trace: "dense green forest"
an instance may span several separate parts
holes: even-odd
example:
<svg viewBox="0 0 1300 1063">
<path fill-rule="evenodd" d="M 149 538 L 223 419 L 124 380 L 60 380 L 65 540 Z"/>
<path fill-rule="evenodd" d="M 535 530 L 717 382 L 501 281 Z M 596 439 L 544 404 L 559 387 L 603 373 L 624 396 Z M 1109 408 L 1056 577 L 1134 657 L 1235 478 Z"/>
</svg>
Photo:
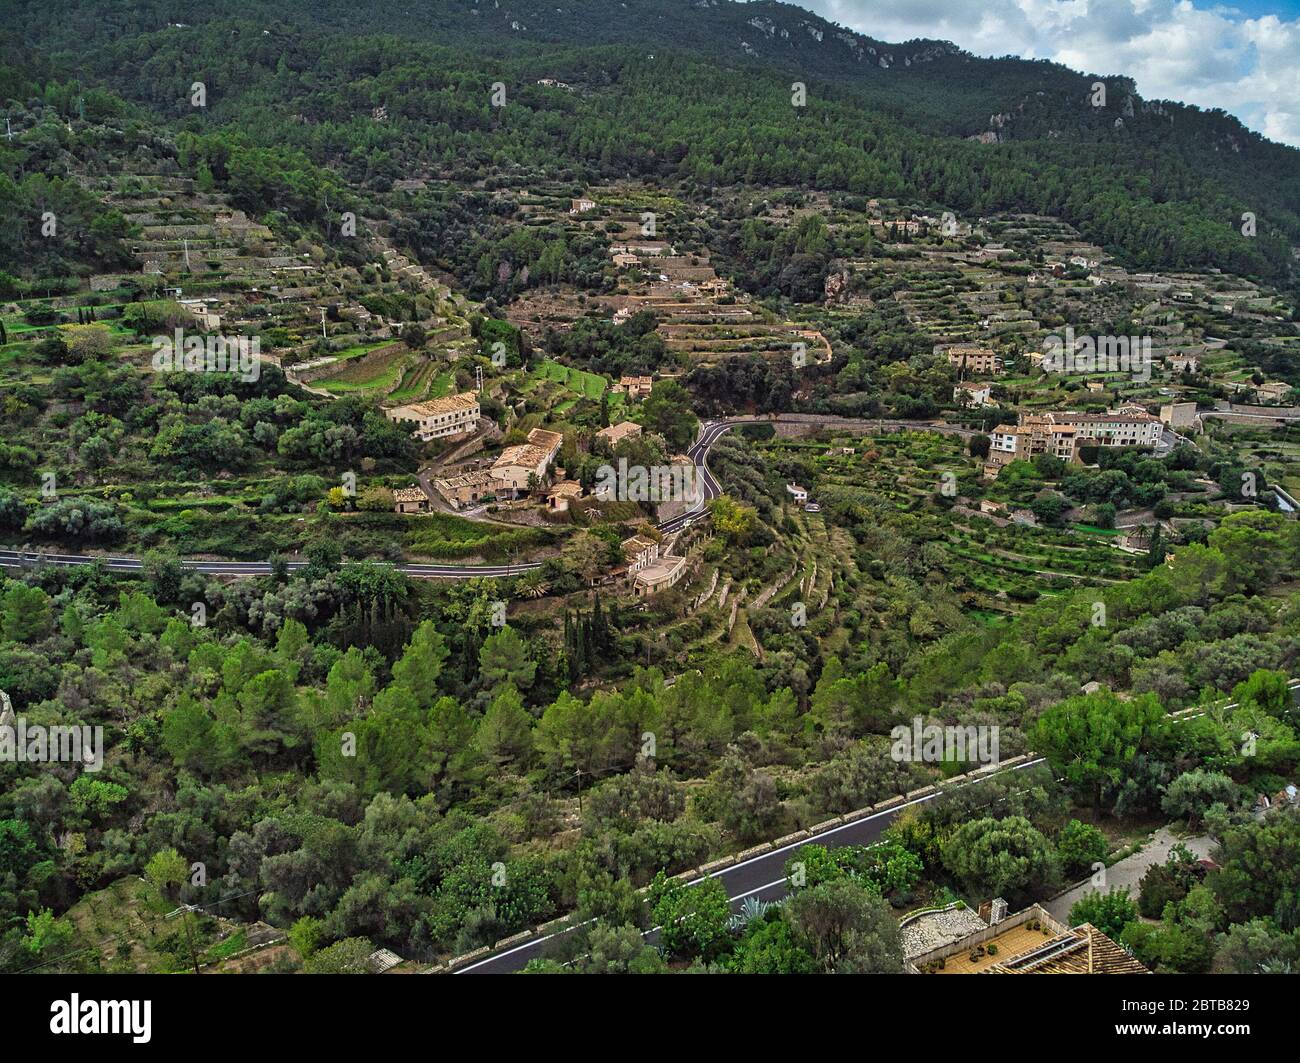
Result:
<svg viewBox="0 0 1300 1063">
<path fill-rule="evenodd" d="M 1128 895 L 1093 894 L 1076 909 L 1155 972 L 1257 971 L 1300 965 L 1300 810 L 1256 811 L 1300 770 L 1292 681 L 1300 669 L 1300 525 L 1278 503 L 1300 469 L 1295 426 L 1217 424 L 1163 449 L 1083 446 L 1074 462 L 1046 454 L 987 473 L 991 432 L 1024 412 L 1184 400 L 1201 413 L 1271 379 L 1297 386 L 1293 245 L 1300 240 L 1300 152 L 1264 141 L 1225 113 L 1139 99 L 1130 80 L 1110 77 L 1105 107 L 1087 101 L 1093 77 L 1051 63 L 977 59 L 942 41 L 875 42 L 785 4 L 668 0 L 631 4 L 418 0 L 374 9 L 338 0 L 16 0 L 0 46 L 0 105 L 15 134 L 0 141 L 0 545 L 22 553 L 0 579 L 0 686 L 28 725 L 103 728 L 102 771 L 0 757 L 0 972 L 184 971 L 201 959 L 168 908 L 193 903 L 204 961 L 219 967 L 259 923 L 287 938 L 268 970 L 356 973 L 383 947 L 418 966 L 444 962 L 563 916 L 579 925 L 533 972 L 897 973 L 902 913 L 1000 896 L 1018 907 L 1047 898 L 1172 823 L 1209 841 L 1208 866 L 1179 848 Z M 637 598 L 627 581 L 629 535 L 667 542 L 648 504 L 576 497 L 567 517 L 547 509 L 550 472 L 590 489 L 610 457 L 661 469 L 692 448 L 705 418 L 786 411 L 876 419 L 787 437 L 771 424 L 737 426 L 707 453 L 722 491 L 673 542 L 690 564 L 679 590 Z M 417 440 L 395 404 L 479 390 L 485 437 L 475 469 L 538 429 L 559 439 L 547 477 L 532 474 L 521 510 L 393 512 L 396 491 L 439 475 L 453 439 Z M 899 816 L 875 847 L 800 848 L 787 902 L 734 909 L 715 879 L 689 889 L 673 876 L 933 784 L 944 792 Z M 1060 379 L 1026 366 L 1038 334 L 1067 324 L 1203 346 L 1208 369 L 1146 381 Z M 199 294 L 268 355 L 255 374 L 150 371 L 150 336 L 213 326 Z M 997 731 L 1003 759 L 1038 752 L 1046 763 L 956 786 L 977 758 L 899 759 L 890 732 L 915 720 Z M 1003 360 L 984 405 L 957 402 L 958 373 L 938 339 L 1003 313 L 1007 331 L 982 333 Z M 1206 283 L 1185 300 L 1059 262 L 1088 240 L 1131 269 L 1196 270 Z M 690 284 L 676 286 L 649 261 L 610 256 L 648 203 Z M 980 240 L 897 233 L 901 211 L 992 218 Z M 663 311 L 705 276 L 721 294 L 700 307 L 718 348 Z M 395 562 L 507 565 L 504 578 L 410 579 Z M 139 569 L 42 564 L 43 550 L 138 552 Z M 266 562 L 249 578 L 209 577 L 181 557 Z M 828 357 L 796 365 L 790 341 L 817 337 Z M 595 433 L 629 418 L 639 431 L 615 446 Z M 658 376 L 642 398 L 615 384 L 627 375 Z M 366 240 L 342 239 L 343 214 L 361 215 Z"/>
<path fill-rule="evenodd" d="M 6 581 L 0 589 L 0 682 L 32 722 L 102 725 L 109 753 L 99 775 L 5 763 L 0 812 L 3 866 L 1 962 L 7 968 L 98 969 L 95 943 L 40 932 L 40 911 L 57 912 L 173 849 L 206 866 L 206 880 L 182 888 L 185 899 L 314 934 L 319 945 L 362 938 L 422 957 L 471 949 L 575 907 L 602 917 L 602 931 L 641 925 L 669 895 L 652 889 L 647 910 L 630 890 L 730 847 L 911 789 L 926 775 L 889 757 L 888 727 L 915 714 L 1002 725 L 1004 754 L 1036 747 L 1057 769 L 1026 786 L 980 788 L 977 820 L 961 791 L 890 831 L 910 871 L 860 868 L 853 881 L 906 905 L 919 879 L 1022 898 L 1051 885 L 1080 858 L 1066 798 L 1105 816 L 1140 817 L 1162 808 L 1204 820 L 1227 854 L 1206 883 L 1215 900 L 1214 931 L 1249 921 L 1263 951 L 1289 955 L 1296 924 L 1294 859 L 1255 867 L 1247 854 L 1271 830 L 1296 846 L 1296 819 L 1255 823 L 1247 796 L 1278 785 L 1300 758 L 1285 681 L 1300 657 L 1295 594 L 1278 595 L 1277 577 L 1300 560 L 1297 526 L 1274 514 L 1242 514 L 1138 580 L 1102 591 L 1109 623 L 1094 626 L 1096 590 L 1043 603 L 1001 629 L 967 622 L 939 639 L 892 629 L 840 656 L 819 654 L 814 634 L 797 632 L 763 666 L 732 657 L 666 687 L 658 669 L 635 669 L 621 689 L 571 694 L 567 658 L 578 644 L 601 659 L 633 661 L 644 655 L 634 616 L 594 608 L 557 649 L 543 628 L 493 627 L 489 584 L 424 588 L 371 566 L 323 562 L 299 574 L 221 584 L 154 558 L 143 581 L 125 585 L 95 568 Z M 999 823 L 1040 854 L 1011 878 L 954 837 Z M 712 944 L 684 942 L 669 951 L 738 969 L 766 969 L 746 937 L 720 927 Z M 559 850 L 545 843 L 558 826 L 562 799 L 585 789 L 579 841 Z M 1232 691 L 1237 708 L 1175 724 L 1164 709 Z M 1214 952 L 1170 949 L 1169 969 L 1205 969 Z M 1165 934 L 1182 939 L 1192 916 L 1167 913 Z M 1093 678 L 1131 695 L 1077 694 Z M 191 602 L 205 601 L 210 624 L 194 626 Z M 1248 755 L 1235 741 L 1245 731 L 1258 737 Z M 658 738 L 648 764 L 643 735 Z M 1190 772 L 1201 784 L 1170 784 Z M 687 794 L 682 779 L 707 780 Z"/>
<path fill-rule="evenodd" d="M 914 199 L 973 215 L 1012 209 L 1059 216 L 1140 267 L 1216 267 L 1275 280 L 1285 279 L 1289 259 L 1285 237 L 1300 234 L 1300 165 L 1293 150 L 1268 144 L 1229 118 L 1175 105 L 1147 109 L 1116 83 L 1103 116 L 1087 103 L 1088 79 L 1050 65 L 944 56 L 895 71 L 872 66 L 811 74 L 806 107 L 791 106 L 790 74 L 778 64 L 758 63 L 738 78 L 738 58 L 704 59 L 694 49 L 659 54 L 613 45 L 577 47 L 566 32 L 564 45 L 509 42 L 488 31 L 458 41 L 455 23 L 434 23 L 400 38 L 348 33 L 349 17 L 336 8 L 307 16 L 293 4 L 263 4 L 261 18 L 242 6 L 238 18 L 195 4 L 181 26 L 167 25 L 147 7 L 123 4 L 118 15 L 79 16 L 76 3 L 57 4 L 24 22 L 27 44 L 48 55 L 54 69 L 90 88 L 109 87 L 178 130 L 190 132 L 183 161 L 194 174 L 206 172 L 253 210 L 278 209 L 328 230 L 345 197 L 330 175 L 372 194 L 384 193 L 395 179 L 432 174 L 464 183 L 523 171 L 579 181 L 631 175 L 684 182 L 699 191 L 734 183 L 787 185 Z M 962 139 L 984 127 L 953 128 L 951 102 L 981 83 L 981 113 L 1014 113 L 1012 137 L 993 145 Z M 444 207 L 427 211 L 425 242 L 452 260 L 460 235 Z M 1259 217 L 1259 236 L 1247 240 L 1238 229 L 1247 210 Z M 537 85 L 542 76 L 565 81 L 572 92 Z M 492 84 L 505 86 L 505 107 L 492 106 Z M 596 12 L 580 6 L 569 14 L 586 26 Z M 195 82 L 205 86 L 205 107 L 190 103 Z M 75 114 L 76 96 L 67 95 L 63 113 Z"/>
</svg>

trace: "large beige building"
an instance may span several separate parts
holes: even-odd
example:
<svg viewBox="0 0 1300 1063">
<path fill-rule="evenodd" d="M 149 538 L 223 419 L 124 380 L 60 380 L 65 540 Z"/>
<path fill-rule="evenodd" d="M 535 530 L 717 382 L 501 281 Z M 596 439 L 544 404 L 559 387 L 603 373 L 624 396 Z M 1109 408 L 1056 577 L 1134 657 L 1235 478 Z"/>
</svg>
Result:
<svg viewBox="0 0 1300 1063">
<path fill-rule="evenodd" d="M 1003 424 L 996 427 L 990 434 L 990 449 L 987 461 L 987 466 L 998 469 L 1017 460 L 1030 460 L 1039 454 L 1047 454 L 1069 462 L 1077 461 L 1076 431 L 1072 426 L 1030 423 L 1016 426 Z"/>
<path fill-rule="evenodd" d="M 544 483 L 551 457 L 545 449 L 531 444 L 521 444 L 506 448 L 491 468 L 491 475 L 502 484 L 504 489 L 516 495 L 529 490 L 530 478 L 534 478 L 536 484 Z"/>
<path fill-rule="evenodd" d="M 1160 419 L 1148 413 L 1141 406 L 1127 406 L 1101 414 L 1093 414 L 1070 412 L 1054 412 L 1040 415 L 1043 423 L 1074 427 L 1081 445 L 1091 443 L 1110 446 L 1154 446 L 1161 439 L 1162 427 Z M 1031 417 L 1025 417 L 1026 424 L 1039 419 Z"/>
<path fill-rule="evenodd" d="M 992 349 L 971 345 L 956 345 L 945 348 L 946 356 L 950 364 L 965 372 L 992 375 L 998 375 L 1002 370 L 1002 362 Z"/>
<path fill-rule="evenodd" d="M 506 447 L 491 468 L 490 474 L 495 482 L 494 492 L 508 492 L 515 496 L 528 490 L 530 478 L 535 478 L 536 485 L 546 482 L 548 470 L 558 453 L 563 442 L 563 434 L 535 427 L 528 434 L 526 443 Z"/>
<path fill-rule="evenodd" d="M 477 395 L 473 392 L 465 392 L 439 398 L 397 407 L 384 411 L 390 420 L 413 424 L 418 438 L 426 441 L 437 438 L 474 432 L 481 414 Z"/>
<path fill-rule="evenodd" d="M 988 466 L 995 470 L 1015 460 L 1029 460 L 1040 454 L 1047 454 L 1077 463 L 1079 448 L 1085 446 L 1153 446 L 1159 442 L 1163 429 L 1162 421 L 1136 405 L 1101 414 L 1091 414 L 1065 411 L 1023 416 L 1019 425 L 999 425 L 992 431 Z"/>
</svg>

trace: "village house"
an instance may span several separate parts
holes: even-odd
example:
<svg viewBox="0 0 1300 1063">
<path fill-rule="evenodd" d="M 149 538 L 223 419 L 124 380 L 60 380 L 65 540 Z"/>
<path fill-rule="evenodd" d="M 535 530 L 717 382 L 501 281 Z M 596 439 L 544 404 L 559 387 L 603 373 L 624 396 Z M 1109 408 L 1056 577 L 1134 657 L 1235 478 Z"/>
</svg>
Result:
<svg viewBox="0 0 1300 1063">
<path fill-rule="evenodd" d="M 615 244 L 610 247 L 610 253 L 614 255 L 628 253 L 638 256 L 646 256 L 655 257 L 670 254 L 672 250 L 668 244 L 661 242 L 643 242 L 632 244 Z"/>
<path fill-rule="evenodd" d="M 571 200 L 571 205 L 569 211 L 569 215 L 577 215 L 595 209 L 596 203 L 591 199 L 580 197 Z"/>
<path fill-rule="evenodd" d="M 900 924 L 908 973 L 941 974 L 1150 974 L 1149 970 L 1108 936 L 1088 922 L 1069 928 L 1037 904 L 1008 916 L 1006 902 L 998 898 L 973 912 L 965 906 L 923 911 Z"/>
<path fill-rule="evenodd" d="M 515 497 L 545 482 L 551 457 L 542 447 L 529 443 L 506 447 L 491 468 L 492 475 L 501 482 L 504 491 L 508 491 Z"/>
<path fill-rule="evenodd" d="M 618 252 L 613 255 L 612 260 L 615 267 L 624 268 L 636 267 L 639 263 L 639 259 L 636 255 L 626 252 Z"/>
<path fill-rule="evenodd" d="M 210 300 L 198 298 L 180 299 L 181 305 L 190 312 L 198 326 L 203 330 L 213 332 L 220 330 L 221 326 L 221 319 L 220 315 L 210 310 L 209 305 Z"/>
<path fill-rule="evenodd" d="M 993 404 L 991 400 L 991 386 L 985 382 L 974 382 L 966 381 L 954 386 L 953 399 L 961 405 L 986 406 Z"/>
<path fill-rule="evenodd" d="M 639 597 L 650 597 L 671 587 L 680 581 L 687 571 L 687 561 L 686 557 L 664 555 L 647 565 L 635 574 L 633 585 L 634 593 Z"/>
<path fill-rule="evenodd" d="M 622 550 L 627 567 L 626 571 L 629 576 L 634 576 L 641 571 L 659 559 L 660 544 L 653 539 L 642 536 L 633 536 L 621 542 Z"/>
<path fill-rule="evenodd" d="M 1276 381 L 1258 385 L 1255 389 L 1257 396 L 1262 402 L 1271 403 L 1279 403 L 1284 401 L 1290 394 L 1293 389 L 1291 384 Z"/>
<path fill-rule="evenodd" d="M 600 430 L 595 434 L 595 438 L 606 443 L 612 448 L 625 439 L 640 436 L 643 430 L 641 425 L 628 421 L 624 421 Z"/>
<path fill-rule="evenodd" d="M 639 376 L 625 375 L 620 377 L 619 382 L 611 387 L 611 392 L 626 394 L 630 398 L 638 400 L 650 396 L 653 386 L 653 378 L 645 375 Z"/>
<path fill-rule="evenodd" d="M 547 493 L 547 505 L 550 510 L 557 513 L 567 512 L 572 501 L 583 496 L 583 489 L 581 483 L 573 480 L 562 480 L 555 484 Z"/>
<path fill-rule="evenodd" d="M 490 470 L 482 470 L 455 476 L 433 480 L 433 487 L 448 504 L 457 509 L 493 498 L 501 491 L 505 490 L 505 486 Z"/>
<path fill-rule="evenodd" d="M 1172 355 L 1166 361 L 1170 371 L 1176 373 L 1188 372 L 1193 373 L 1199 372 L 1200 365 L 1199 358 L 1194 355 Z"/>
<path fill-rule="evenodd" d="M 869 223 L 875 234 L 882 237 L 887 236 L 892 231 L 900 235 L 917 235 L 922 231 L 923 221 L 915 219 L 911 220 L 895 219 L 889 220 L 873 221 Z"/>
<path fill-rule="evenodd" d="M 414 424 L 416 436 L 423 441 L 473 432 L 477 427 L 480 415 L 478 396 L 472 391 L 443 397 L 384 410 L 387 417 L 396 422 Z"/>
<path fill-rule="evenodd" d="M 806 489 L 794 483 L 790 483 L 786 485 L 786 491 L 793 496 L 793 500 L 798 504 L 802 504 L 806 502 L 808 498 L 808 493 Z"/>
<path fill-rule="evenodd" d="M 1002 369 L 1001 360 L 991 348 L 970 345 L 955 345 L 945 348 L 936 348 L 936 353 L 943 349 L 950 364 L 965 372 L 991 375 L 998 375 Z"/>
<path fill-rule="evenodd" d="M 414 485 L 408 488 L 398 489 L 393 492 L 394 502 L 394 511 L 400 514 L 427 512 L 429 500 L 425 492 L 421 487 Z"/>
</svg>

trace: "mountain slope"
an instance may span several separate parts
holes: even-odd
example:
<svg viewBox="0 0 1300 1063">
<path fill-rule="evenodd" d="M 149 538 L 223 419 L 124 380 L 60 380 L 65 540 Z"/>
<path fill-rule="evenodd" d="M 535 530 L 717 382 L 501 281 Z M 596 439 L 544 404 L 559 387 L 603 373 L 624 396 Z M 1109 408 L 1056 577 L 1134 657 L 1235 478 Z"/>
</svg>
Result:
<svg viewBox="0 0 1300 1063">
<path fill-rule="evenodd" d="M 122 94 L 175 129 L 224 141 L 208 161 L 225 182 L 230 149 L 300 153 L 279 168 L 327 167 L 359 187 L 381 190 L 399 177 L 421 172 L 477 181 L 514 170 L 585 180 L 630 174 L 696 184 L 775 183 L 908 198 L 968 213 L 1023 209 L 1059 215 L 1138 265 L 1218 266 L 1283 281 L 1291 265 L 1290 242 L 1300 241 L 1300 152 L 1264 141 L 1226 114 L 1140 100 L 1127 79 L 1109 78 L 1107 106 L 1090 106 L 1092 78 L 1050 63 L 972 58 L 942 41 L 891 45 L 849 32 L 792 5 L 711 0 L 649 0 L 616 6 L 594 0 L 520 0 L 476 7 L 461 0 L 421 0 L 376 10 L 337 0 L 255 0 L 235 6 L 194 1 L 18 0 L 27 49 L 49 56 L 52 69 Z M 509 85 L 513 107 L 498 114 L 488 104 L 487 89 L 496 80 Z M 1242 239 L 1238 219 L 1249 210 L 1260 218 L 1259 239 Z M 790 106 L 791 80 L 808 82 L 808 107 Z M 208 89 L 208 107 L 191 107 L 189 86 L 198 80 Z M 540 77 L 560 78 L 578 91 L 557 93 L 535 85 Z M 272 205 L 265 191 L 249 199 L 254 210 Z"/>
</svg>

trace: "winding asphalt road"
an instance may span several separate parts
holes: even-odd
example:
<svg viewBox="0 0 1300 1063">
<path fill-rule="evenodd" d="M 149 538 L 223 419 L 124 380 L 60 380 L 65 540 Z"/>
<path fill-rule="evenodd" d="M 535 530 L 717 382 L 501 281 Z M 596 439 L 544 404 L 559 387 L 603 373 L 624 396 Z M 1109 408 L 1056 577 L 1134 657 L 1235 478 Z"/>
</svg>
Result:
<svg viewBox="0 0 1300 1063">
<path fill-rule="evenodd" d="M 722 882 L 734 911 L 748 898 L 770 901 L 778 900 L 788 893 L 785 864 L 793 851 L 810 844 L 822 844 L 832 848 L 848 845 L 870 845 L 876 842 L 903 810 L 923 804 L 941 795 L 940 790 L 846 823 L 841 823 L 817 833 L 690 880 L 687 885 L 694 885 L 710 878 Z M 553 945 L 578 926 L 574 926 L 529 941 L 456 969 L 453 974 L 502 974 L 520 971 L 530 960 L 547 957 Z M 960 785 L 972 785 L 1000 771 L 1020 771 L 1046 762 L 1045 758 L 1037 757 L 1006 768 L 989 770 L 982 776 Z M 657 941 L 657 932 L 651 931 L 644 935 L 651 944 Z"/>
<path fill-rule="evenodd" d="M 703 421 L 696 443 L 688 450 L 688 456 L 695 462 L 700 493 L 699 499 L 688 511 L 657 525 L 664 534 L 677 533 L 704 515 L 709 499 L 718 497 L 723 491 L 706 464 L 709 450 L 723 434 L 740 423 L 818 423 L 815 415 L 782 415 L 778 417 L 758 415 Z M 128 556 L 67 554 L 5 547 L 0 549 L 0 567 L 33 567 L 45 564 L 61 566 L 82 566 L 102 563 L 109 571 L 134 572 L 143 569 L 141 558 Z M 507 577 L 541 567 L 539 561 L 506 565 L 466 566 L 411 563 L 394 564 L 397 570 L 413 578 L 444 579 L 462 579 L 480 577 Z M 271 571 L 270 562 L 182 560 L 185 569 L 212 575 L 238 577 L 268 575 Z M 965 435 L 974 434 L 971 430 L 925 422 L 837 419 L 836 424 L 852 424 L 867 428 L 874 426 L 895 430 L 907 428 L 928 429 Z M 291 571 L 305 567 L 306 562 L 289 562 L 286 567 Z"/>
<path fill-rule="evenodd" d="M 946 791 L 940 790 L 923 795 L 849 822 L 841 823 L 689 881 L 691 886 L 712 878 L 722 882 L 734 911 L 749 897 L 767 901 L 778 900 L 788 893 L 784 867 L 792 851 L 810 844 L 823 844 L 831 848 L 849 845 L 870 845 L 876 842 L 903 810 L 931 801 Z M 530 960 L 545 957 L 556 942 L 578 926 L 573 926 L 528 941 L 456 969 L 453 974 L 482 973 L 511 973 L 521 970 Z M 976 785 L 996 775 L 1028 769 L 1046 763 L 1046 758 L 1031 754 L 1019 763 L 981 768 L 959 786 Z M 1213 711 L 1227 711 L 1237 707 L 1239 703 L 1229 702 L 1218 706 L 1195 706 L 1170 714 L 1175 722 L 1199 718 Z M 1300 679 L 1290 678 L 1288 687 L 1293 705 L 1300 709 Z M 651 944 L 657 943 L 657 931 L 651 930 L 644 935 Z"/>
</svg>

